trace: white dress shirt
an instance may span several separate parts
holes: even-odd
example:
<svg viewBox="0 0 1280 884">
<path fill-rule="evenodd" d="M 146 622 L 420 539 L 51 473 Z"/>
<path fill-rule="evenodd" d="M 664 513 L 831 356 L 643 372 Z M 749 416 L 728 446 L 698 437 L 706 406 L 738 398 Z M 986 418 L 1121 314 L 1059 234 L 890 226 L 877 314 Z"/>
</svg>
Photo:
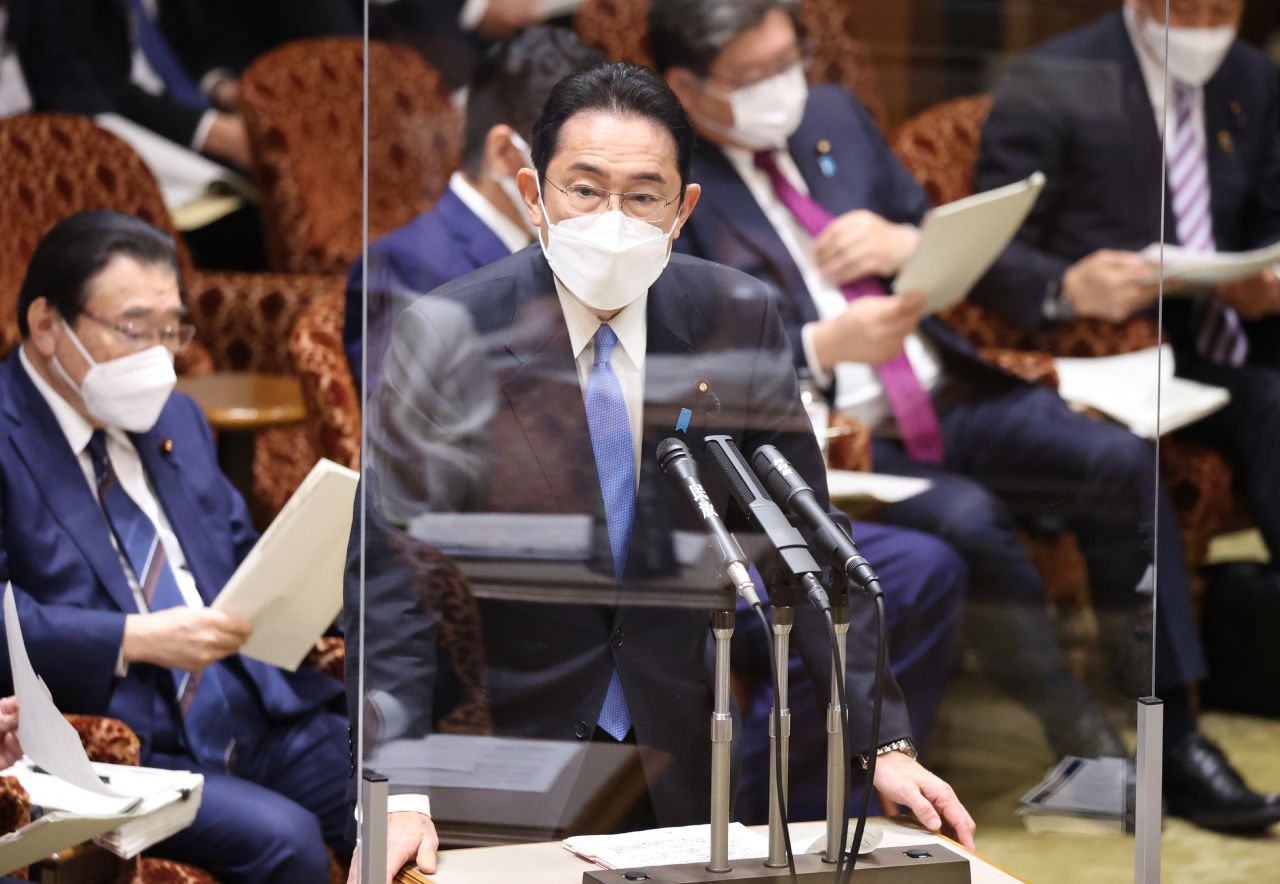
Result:
<svg viewBox="0 0 1280 884">
<path fill-rule="evenodd" d="M 519 251 L 532 242 L 532 236 L 527 229 L 514 222 L 495 206 L 482 194 L 459 172 L 455 171 L 451 176 L 448 186 L 450 190 L 471 212 L 477 216 L 512 253 Z"/>
<path fill-rule="evenodd" d="M 1123 9 L 1124 21 L 1138 60 L 1154 115 L 1157 131 L 1163 135 L 1165 126 L 1165 72 L 1163 59 L 1155 56 L 1141 37 L 1133 8 L 1127 5 Z M 1191 125 L 1198 149 L 1203 153 L 1206 145 L 1203 87 L 1193 87 Z M 1171 153 L 1175 139 L 1169 136 L 1165 141 L 1169 161 L 1173 159 Z M 1176 126 L 1176 111 L 1171 105 L 1168 118 L 1171 126 Z M 1168 86 L 1171 101 L 1173 95 L 1174 77 L 1171 71 Z"/>
<path fill-rule="evenodd" d="M 611 355 L 610 364 L 619 382 L 628 413 L 637 483 L 640 469 L 643 427 L 644 365 L 647 348 L 647 332 L 646 311 L 648 293 L 621 310 L 608 321 L 619 342 Z M 572 296 L 557 277 L 556 289 L 569 333 L 585 407 L 585 402 L 594 356 L 594 337 L 603 321 Z"/>
<path fill-rule="evenodd" d="M 32 110 L 32 101 L 15 48 L 7 38 L 9 11 L 4 5 L 0 5 L 0 117 L 14 116 Z"/>
<path fill-rule="evenodd" d="M 205 607 L 181 546 L 154 491 L 138 454 L 130 439 L 122 430 L 112 427 L 106 429 L 107 451 L 112 467 L 123 490 L 154 524 L 181 594 L 187 605 L 197 608 Z M 19 347 L 19 360 L 24 370 L 48 405 L 76 457 L 94 500 L 98 500 L 97 484 L 92 460 L 87 448 L 95 428 L 68 402 L 46 382 L 30 363 L 24 349 Z M 146 613 L 148 609 L 143 593 L 113 535 L 107 532 L 120 558 L 122 569 L 132 591 L 138 613 Z M 116 674 L 121 677 L 128 673 L 122 650 L 118 658 Z"/>
<path fill-rule="evenodd" d="M 779 198 L 767 174 L 755 166 L 752 152 L 739 148 L 722 145 L 722 150 L 742 179 L 783 243 L 802 276 L 820 318 L 826 320 L 840 315 L 849 305 L 840 288 L 821 275 L 814 253 L 814 240 Z M 841 411 L 874 430 L 892 421 L 892 410 L 873 365 L 849 362 L 837 364 L 834 377 L 821 366 L 812 342 L 813 322 L 801 329 L 804 355 L 815 384 L 824 389 L 835 387 L 835 399 Z M 922 386 L 928 391 L 936 384 L 941 371 L 939 359 L 920 336 L 913 333 L 904 340 L 904 350 Z M 801 193 L 809 195 L 808 187 L 788 151 L 779 149 L 775 154 L 781 174 Z"/>
</svg>

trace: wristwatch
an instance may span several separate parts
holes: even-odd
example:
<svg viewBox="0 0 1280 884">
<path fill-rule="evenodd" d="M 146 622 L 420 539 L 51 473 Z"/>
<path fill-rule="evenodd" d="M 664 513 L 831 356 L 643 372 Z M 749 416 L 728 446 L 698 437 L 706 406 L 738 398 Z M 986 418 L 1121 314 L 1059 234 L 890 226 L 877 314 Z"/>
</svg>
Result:
<svg viewBox="0 0 1280 884">
<path fill-rule="evenodd" d="M 912 759 L 918 758 L 918 754 L 911 739 L 903 738 L 880 746 L 875 753 L 877 757 L 895 751 L 902 752 Z M 870 758 L 870 753 L 862 753 L 858 756 L 863 770 L 869 768 Z"/>
</svg>

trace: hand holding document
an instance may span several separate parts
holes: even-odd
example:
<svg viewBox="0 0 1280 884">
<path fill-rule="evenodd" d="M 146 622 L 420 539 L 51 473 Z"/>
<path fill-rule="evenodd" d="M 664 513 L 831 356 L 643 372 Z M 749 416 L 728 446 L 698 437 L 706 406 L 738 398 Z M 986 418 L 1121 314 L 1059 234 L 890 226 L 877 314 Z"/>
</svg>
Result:
<svg viewBox="0 0 1280 884">
<path fill-rule="evenodd" d="M 1159 410 L 1159 433 L 1163 435 L 1185 426 L 1222 408 L 1231 400 L 1228 390 L 1174 377 L 1175 362 L 1171 347 L 1166 345 L 1111 357 L 1054 359 L 1054 363 L 1059 379 L 1059 395 L 1071 405 L 1094 409 L 1125 425 L 1137 435 L 1149 439 L 1157 438 L 1157 406 Z"/>
<path fill-rule="evenodd" d="M 341 610 L 343 578 L 359 473 L 321 458 L 224 587 L 211 607 L 241 616 L 253 623 L 253 633 L 238 653 L 293 672 Z"/>
<path fill-rule="evenodd" d="M 893 293 L 919 291 L 927 296 L 926 313 L 935 313 L 962 301 L 1011 241 L 1033 206 L 1045 183 L 1044 174 L 1036 172 L 1025 180 L 959 200 L 931 210 L 922 223 L 919 243 L 893 283 Z"/>
<path fill-rule="evenodd" d="M 1280 241 L 1271 245 L 1250 251 L 1231 253 L 1212 252 L 1208 253 L 1187 251 L 1175 245 L 1163 245 L 1164 275 L 1166 279 L 1176 279 L 1190 286 L 1166 291 L 1166 295 L 1191 294 L 1201 288 L 1247 279 L 1280 264 Z M 1141 252 L 1143 257 L 1158 264 L 1161 259 L 1161 244 L 1153 243 Z"/>
</svg>

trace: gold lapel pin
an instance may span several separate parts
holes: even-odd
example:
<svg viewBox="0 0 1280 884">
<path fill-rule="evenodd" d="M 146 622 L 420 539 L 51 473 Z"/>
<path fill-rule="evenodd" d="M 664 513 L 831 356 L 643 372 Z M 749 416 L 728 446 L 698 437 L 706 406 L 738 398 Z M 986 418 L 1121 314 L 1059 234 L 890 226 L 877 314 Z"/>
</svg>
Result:
<svg viewBox="0 0 1280 884">
<path fill-rule="evenodd" d="M 697 385 L 698 391 L 701 393 L 707 393 L 710 389 L 710 385 L 708 381 L 704 380 L 700 380 Z"/>
<path fill-rule="evenodd" d="M 167 438 L 162 440 L 159 446 L 160 453 L 166 457 L 171 455 L 174 449 L 174 443 L 172 439 Z"/>
<path fill-rule="evenodd" d="M 825 177 L 832 178 L 836 175 L 837 168 L 834 157 L 831 154 L 832 147 L 831 142 L 824 138 L 819 140 L 816 144 L 817 161 L 819 168 Z"/>
<path fill-rule="evenodd" d="M 1219 146 L 1224 153 L 1233 153 L 1235 149 L 1234 141 L 1232 136 L 1229 131 L 1223 129 L 1218 132 L 1217 138 Z"/>
</svg>

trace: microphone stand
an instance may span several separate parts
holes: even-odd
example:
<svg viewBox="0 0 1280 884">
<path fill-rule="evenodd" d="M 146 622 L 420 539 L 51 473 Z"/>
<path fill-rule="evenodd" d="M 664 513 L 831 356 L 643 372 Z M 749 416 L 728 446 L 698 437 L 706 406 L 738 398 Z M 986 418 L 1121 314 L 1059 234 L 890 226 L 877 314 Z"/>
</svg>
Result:
<svg viewBox="0 0 1280 884">
<path fill-rule="evenodd" d="M 789 747 L 791 724 L 788 696 L 789 638 L 794 622 L 793 610 L 788 604 L 772 608 L 772 629 L 774 636 L 774 664 L 779 694 L 775 699 L 780 711 L 781 733 L 776 730 L 774 716 L 769 716 L 770 761 L 768 853 L 765 866 L 772 868 L 787 868 L 787 861 L 784 835 L 787 824 L 786 814 L 789 792 Z M 781 754 L 781 765 L 773 763 Z M 779 792 L 782 796 L 782 807 L 777 799 Z"/>
<path fill-rule="evenodd" d="M 822 858 L 825 862 L 835 864 L 843 851 L 842 828 L 847 817 L 846 804 L 846 763 L 842 721 L 843 713 L 837 686 L 837 663 L 834 659 L 832 665 L 831 693 L 827 721 L 827 783 L 826 848 Z M 848 599 L 846 595 L 830 608 L 837 640 L 836 646 L 840 676 L 846 670 L 847 636 L 850 621 Z"/>
<path fill-rule="evenodd" d="M 731 801 L 731 786 L 730 782 L 733 729 L 730 707 L 730 644 L 734 630 L 735 616 L 732 610 L 714 611 L 712 629 L 715 641 L 714 707 L 711 720 L 711 771 L 710 860 L 706 868 L 707 872 L 722 873 L 730 871 L 728 856 L 728 831 Z"/>
</svg>

